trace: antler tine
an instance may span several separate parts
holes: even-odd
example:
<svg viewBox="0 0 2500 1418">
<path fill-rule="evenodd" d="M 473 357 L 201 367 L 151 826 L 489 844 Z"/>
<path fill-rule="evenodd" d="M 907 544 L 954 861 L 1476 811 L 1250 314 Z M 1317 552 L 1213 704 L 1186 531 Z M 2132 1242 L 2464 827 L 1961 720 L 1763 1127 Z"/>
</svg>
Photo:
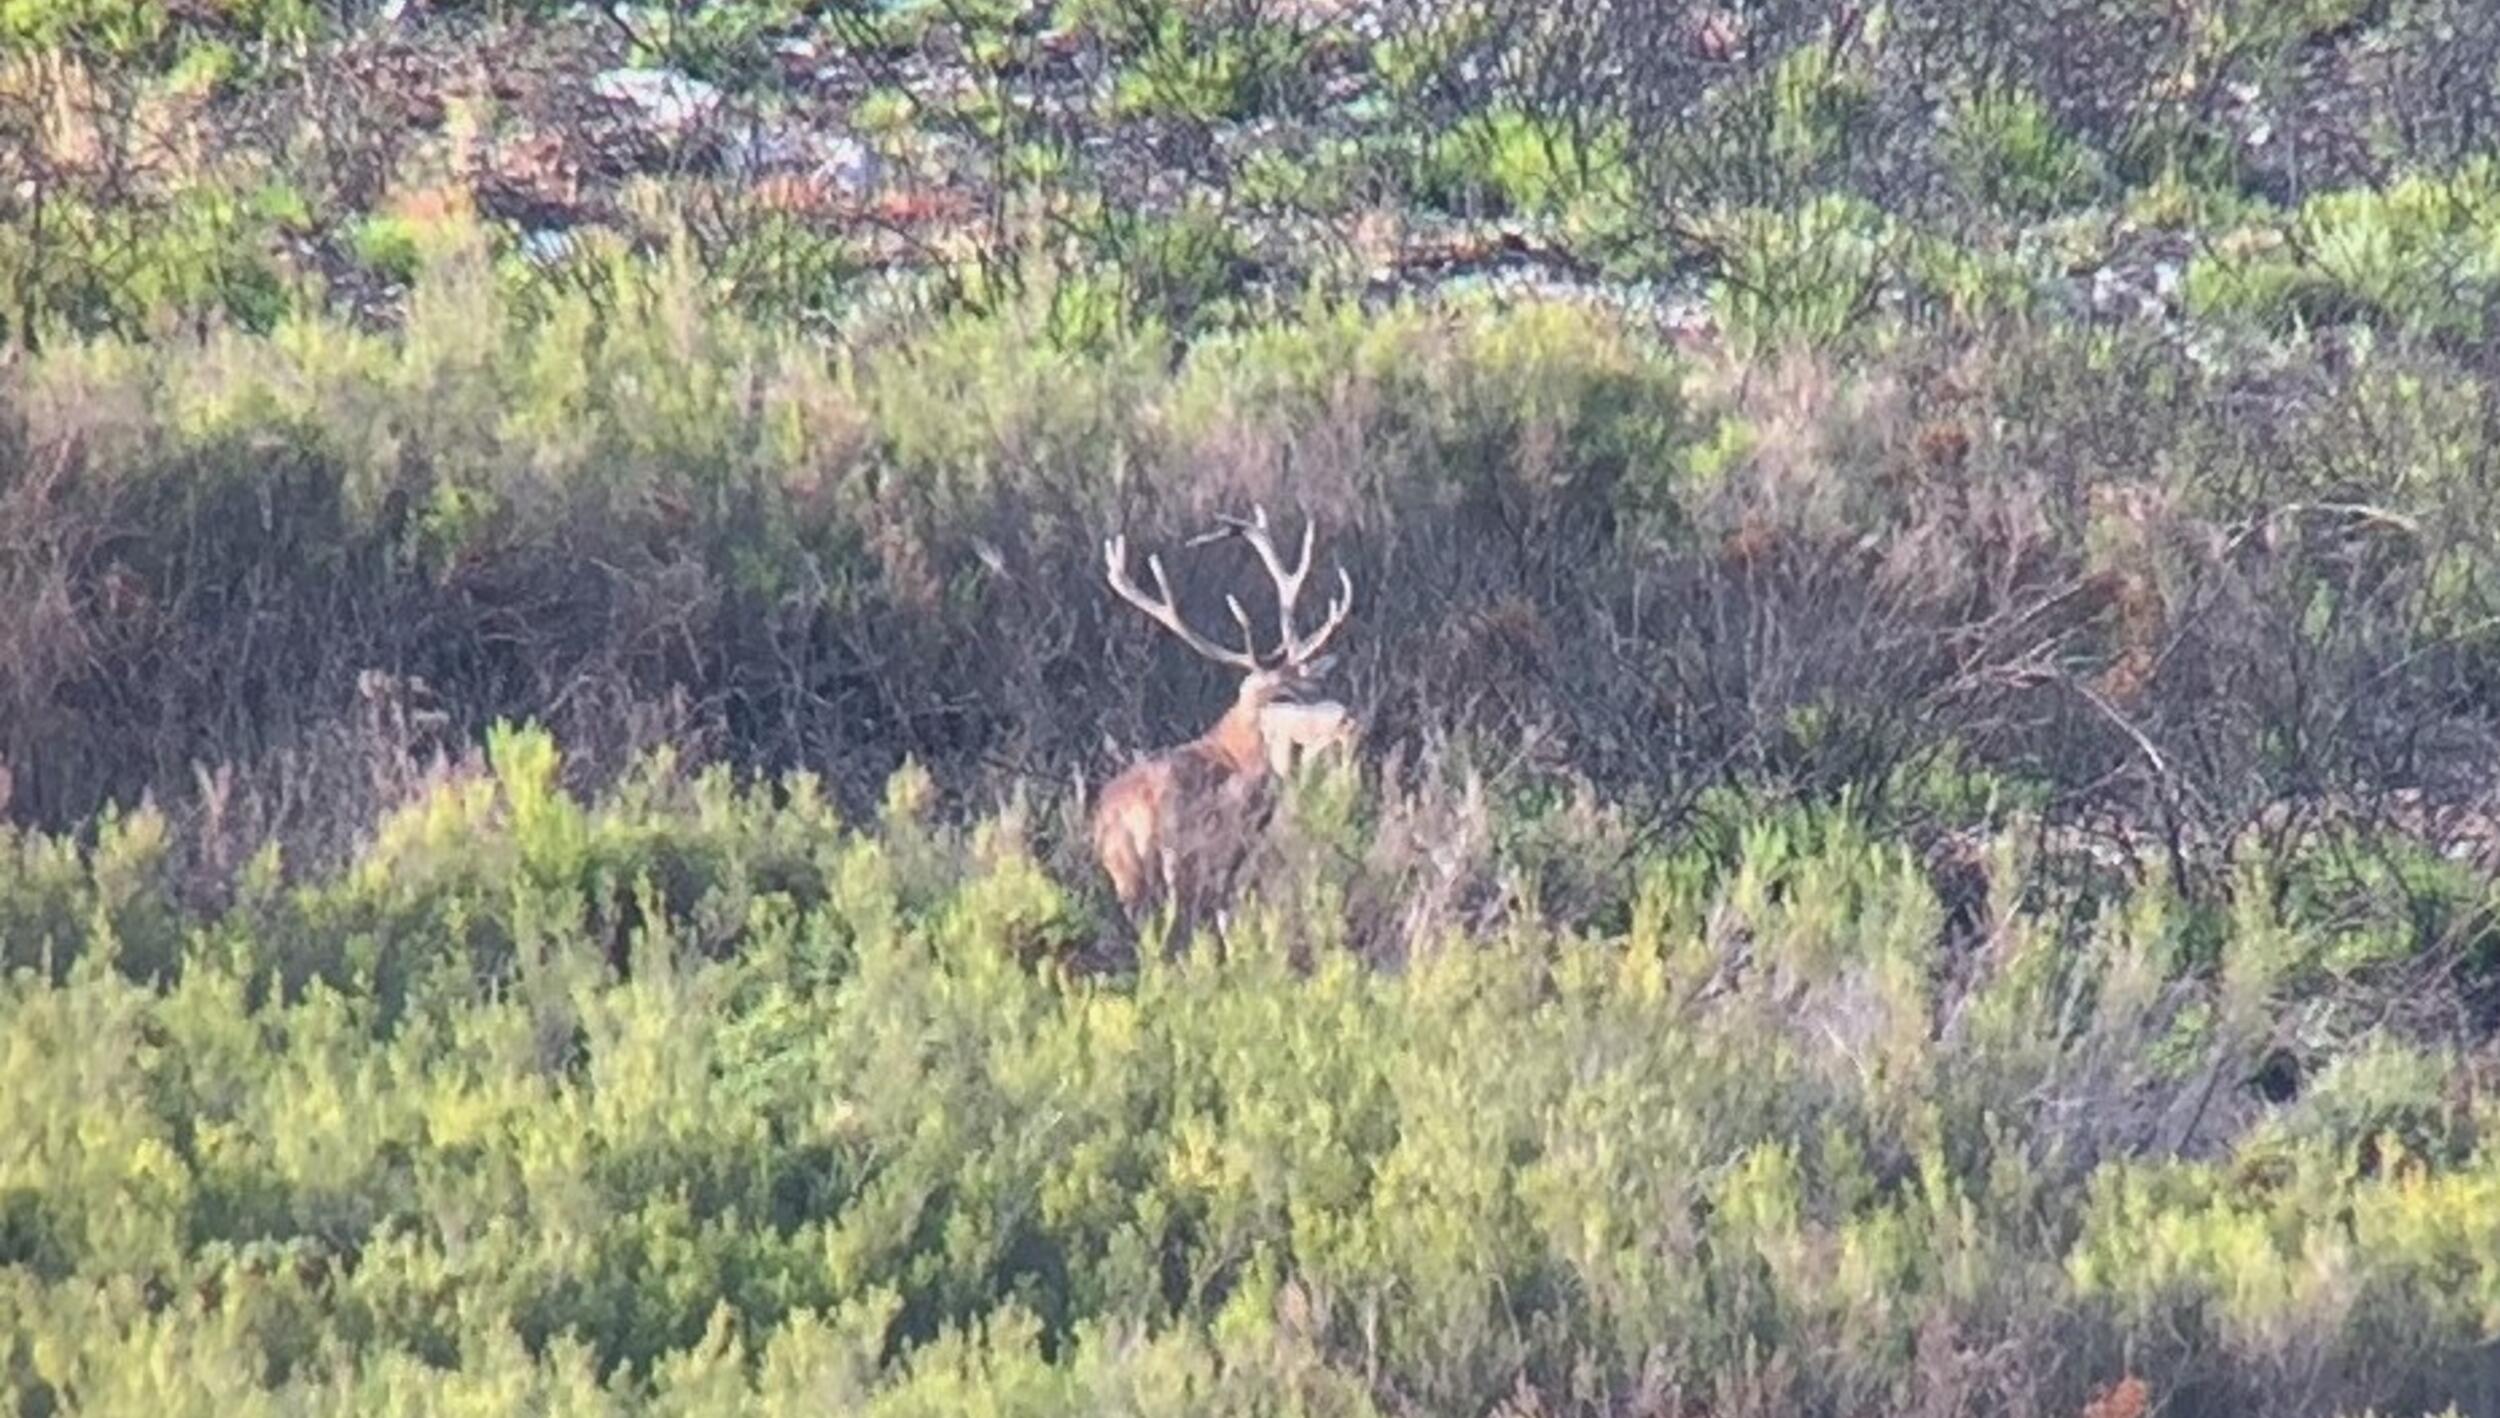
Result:
<svg viewBox="0 0 2500 1418">
<path fill-rule="evenodd" d="M 1236 624 L 1242 632 L 1244 644 L 1252 648 L 1255 654 L 1256 636 L 1250 624 L 1248 615 L 1237 596 L 1229 594 L 1226 597 L 1226 604 Z"/>
<path fill-rule="evenodd" d="M 1227 539 L 1239 534 L 1244 524 L 1239 519 L 1219 514 L 1216 519 L 1217 525 L 1210 529 L 1192 536 L 1184 542 L 1184 547 L 1193 549 Z"/>
<path fill-rule="evenodd" d="M 1259 668 L 1254 639 L 1248 632 L 1247 620 L 1236 603 L 1232 611 L 1244 630 L 1245 648 L 1237 651 L 1221 646 L 1195 632 L 1183 620 L 1159 554 L 1149 554 L 1148 565 L 1161 599 L 1150 598 L 1137 586 L 1127 571 L 1125 534 L 1108 537 L 1104 544 L 1107 579 L 1115 592 L 1207 659 L 1249 672 Z"/>
<path fill-rule="evenodd" d="M 1322 624 L 1308 639 L 1297 642 L 1289 650 L 1294 663 L 1301 663 L 1316 655 L 1341 626 L 1352 608 L 1354 593 L 1350 574 L 1340 565 L 1338 572 L 1340 583 L 1339 595 L 1332 597 L 1327 615 Z"/>
<path fill-rule="evenodd" d="M 1236 531 L 1253 549 L 1273 581 L 1278 599 L 1280 653 L 1287 663 L 1299 663 L 1306 657 L 1294 627 L 1294 616 L 1301 588 L 1308 571 L 1315 523 L 1306 517 L 1301 564 L 1288 572 L 1270 534 L 1268 513 L 1264 504 L 1254 504 L 1249 522 L 1230 519 Z"/>
<path fill-rule="evenodd" d="M 1237 536 L 1249 544 L 1270 577 L 1277 595 L 1279 643 L 1276 657 L 1285 665 L 1300 666 L 1315 657 L 1351 611 L 1353 592 L 1350 574 L 1339 567 L 1339 594 L 1333 597 L 1322 625 L 1308 638 L 1296 632 L 1295 619 L 1300 595 L 1309 574 L 1315 552 L 1316 519 L 1305 517 L 1297 563 L 1288 569 L 1272 535 L 1270 514 L 1264 503 L 1254 503 L 1249 518 L 1217 513 L 1214 528 L 1190 538 L 1187 545 L 1195 547 Z M 1237 597 L 1227 596 L 1228 607 L 1253 657 L 1256 653 L 1256 637 Z M 1242 660 L 1226 652 L 1225 663 L 1240 664 Z M 1163 590 L 1166 607 L 1173 602 L 1167 585 Z M 1149 613 L 1170 625 L 1161 613 L 1149 608 Z M 1197 643 L 1184 629 L 1174 629 Z"/>
</svg>

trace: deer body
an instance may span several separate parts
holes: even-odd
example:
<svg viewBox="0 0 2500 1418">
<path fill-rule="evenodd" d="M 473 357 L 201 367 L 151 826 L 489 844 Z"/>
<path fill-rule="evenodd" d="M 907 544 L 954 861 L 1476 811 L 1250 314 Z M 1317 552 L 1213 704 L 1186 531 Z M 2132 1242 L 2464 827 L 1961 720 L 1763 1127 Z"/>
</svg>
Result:
<svg viewBox="0 0 2500 1418">
<path fill-rule="evenodd" d="M 1240 820 L 1270 771 L 1269 748 L 1260 730 L 1256 709 L 1238 701 L 1204 736 L 1138 761 L 1104 786 L 1096 809 L 1093 835 L 1097 855 L 1123 907 L 1134 912 L 1156 888 L 1178 899 L 1192 894 L 1188 864 L 1207 855 L 1210 846 L 1247 825 Z"/>
<path fill-rule="evenodd" d="M 1257 508 L 1252 519 L 1196 539 L 1193 545 L 1237 534 L 1251 545 L 1276 584 L 1281 644 L 1271 656 L 1261 656 L 1238 598 L 1227 603 L 1244 636 L 1239 652 L 1206 640 L 1182 622 L 1159 556 L 1148 559 L 1161 598 L 1148 598 L 1127 576 L 1124 540 L 1115 537 L 1104 545 L 1111 588 L 1202 655 L 1240 670 L 1244 676 L 1233 704 L 1203 735 L 1140 760 L 1106 783 L 1095 803 L 1091 833 L 1097 857 L 1124 909 L 1133 915 L 1158 893 L 1177 905 L 1190 905 L 1213 873 L 1255 827 L 1272 777 L 1285 771 L 1297 749 L 1321 747 L 1351 737 L 1351 717 L 1334 702 L 1299 702 L 1334 658 L 1318 654 L 1351 609 L 1352 581 L 1340 570 L 1341 595 L 1332 602 L 1327 621 L 1307 638 L 1294 632 L 1293 615 L 1302 580 L 1310 567 L 1312 527 L 1306 524 L 1299 566 L 1288 572 L 1268 536 L 1266 512 Z"/>
</svg>

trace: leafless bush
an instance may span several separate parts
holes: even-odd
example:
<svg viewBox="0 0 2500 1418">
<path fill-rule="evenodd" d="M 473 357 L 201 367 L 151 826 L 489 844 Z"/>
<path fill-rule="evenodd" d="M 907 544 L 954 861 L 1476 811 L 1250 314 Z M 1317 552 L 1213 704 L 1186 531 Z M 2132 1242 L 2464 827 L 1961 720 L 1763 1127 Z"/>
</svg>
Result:
<svg viewBox="0 0 2500 1418">
<path fill-rule="evenodd" d="M 1631 385 L 1570 416 L 1483 409 L 1472 386 L 1452 384 L 1449 428 L 1363 382 L 1265 411 L 1145 412 L 1106 478 L 1086 437 L 1001 424 L 984 470 L 854 478 L 835 494 L 740 483 L 699 512 L 676 493 L 533 492 L 504 528 L 438 568 L 409 563 L 406 499 L 367 522 L 342 510 L 337 472 L 310 450 L 199 449 L 176 475 L 106 467 L 21 421 L 9 449 L 0 737 L 23 819 L 64 827 L 105 801 L 198 796 L 197 765 L 356 762 L 366 749 L 318 747 L 355 714 L 368 670 L 430 687 L 440 744 L 470 743 L 497 717 L 553 723 L 587 785 L 660 742 L 764 770 L 811 768 L 851 807 L 868 809 L 907 756 L 975 804 L 1011 790 L 1079 794 L 1136 750 L 1181 739 L 1213 718 L 1228 689 L 1134 634 L 1100 581 L 1100 536 L 1174 539 L 1255 498 L 1320 514 L 1364 586 L 1335 686 L 1363 722 L 1367 761 L 1459 753 L 1490 794 L 1614 803 L 1542 877 L 1579 911 L 1615 910 L 1624 863 L 1701 827 L 1715 788 L 1763 801 L 1852 802 L 1929 846 L 2017 801 L 2206 897 L 2232 890 L 2227 851 L 2292 851 L 2314 821 L 2411 823 L 2433 851 L 2462 839 L 2491 791 L 2490 616 L 2476 542 L 2491 431 L 2471 380 L 2421 354 L 2358 370 L 2210 372 L 2151 338 L 2087 363 L 2064 334 L 2012 333 L 1981 347 L 1939 337 L 1873 365 L 1816 359 L 1691 365 L 1682 395 Z M 1488 922 L 1508 886 L 1394 853 L 1362 929 L 1413 940 L 1395 918 Z M 1374 824 L 1388 840 L 1469 842 L 1470 810 L 1422 802 Z M 1741 423 L 1748 442 L 1704 483 L 1674 485 L 1693 430 Z M 1623 452 L 1612 417 L 1688 430 Z M 790 530 L 797 496 L 847 498 L 802 537 Z M 1201 621 L 1222 623 L 1221 585 L 1191 580 Z"/>
</svg>

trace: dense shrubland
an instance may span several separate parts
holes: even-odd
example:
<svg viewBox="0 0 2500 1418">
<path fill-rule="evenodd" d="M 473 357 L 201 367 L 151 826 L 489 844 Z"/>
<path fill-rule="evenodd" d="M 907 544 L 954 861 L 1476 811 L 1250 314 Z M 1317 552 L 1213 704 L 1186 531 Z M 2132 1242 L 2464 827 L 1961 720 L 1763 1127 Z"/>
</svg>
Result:
<svg viewBox="0 0 2500 1418">
<path fill-rule="evenodd" d="M 1498 808 L 1465 770 L 1361 795 L 1342 769 L 1304 784 L 1264 894 L 1224 939 L 1108 977 L 1069 967 L 1086 918 L 1026 806 L 949 824 L 910 772 L 871 816 L 846 818 L 804 777 L 750 788 L 650 759 L 599 800 L 569 797 L 544 733 L 503 731 L 480 777 L 441 783 L 392 813 L 353 864 L 288 884 L 274 855 L 237 865 L 223 909 L 174 908 L 167 824 L 151 811 L 106 824 L 90 851 L 23 836 L 0 865 L 12 947 L 1 1220 L 21 1403 L 177 1413 L 261 1402 L 282 1409 L 1064 1411 L 2072 1411 L 2134 1373 L 2188 1411 L 2491 1403 L 2492 1151 L 2458 1046 L 2412 1020 L 2422 976 L 2371 959 L 2378 942 L 2249 881 L 2216 919 L 2156 878 L 2070 915 L 2022 899 L 2031 874 L 2019 830 L 1985 844 L 1980 895 L 1949 911 L 1918 860 L 1837 810 L 1762 810 L 1738 833 L 1632 854 L 1615 922 L 1571 927 L 1535 910 L 1545 850 L 1612 851 L 1623 827 L 1590 805 Z M 2278 1107 L 2250 1087 L 2287 1052 L 2325 1061 Z M 1353 909 L 1397 870 L 1393 920 Z"/>
<path fill-rule="evenodd" d="M 612 1411 L 2312 1414 L 2500 1409 L 2500 1160 L 2493 1143 L 2500 556 L 2491 311 L 2500 283 L 2500 12 L 2461 3 L 1600 6 L 1202 4 L 313 7 L 0 5 L 0 1384 L 21 1411 Z M 1117 924 L 1077 831 L 1089 783 L 1206 720 L 1226 692 L 1100 588 L 1101 535 L 1165 545 L 1256 498 L 1317 516 L 1362 590 L 1336 686 L 1367 726 L 1361 753 L 1297 777 L 1221 931 L 1177 940 Z M 1216 624 L 1228 562 L 1196 552 L 1181 579 Z"/>
</svg>

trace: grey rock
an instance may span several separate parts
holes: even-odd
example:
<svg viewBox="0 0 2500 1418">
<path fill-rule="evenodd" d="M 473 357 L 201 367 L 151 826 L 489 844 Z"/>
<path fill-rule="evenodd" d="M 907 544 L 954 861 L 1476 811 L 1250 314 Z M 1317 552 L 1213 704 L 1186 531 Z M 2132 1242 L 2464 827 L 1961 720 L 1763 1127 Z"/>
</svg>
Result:
<svg viewBox="0 0 2500 1418">
<path fill-rule="evenodd" d="M 611 69 L 598 74 L 593 81 L 593 90 L 600 98 L 631 108 L 648 128 L 665 133 L 675 133 L 711 115 L 720 106 L 720 91 L 708 82 L 671 70 Z"/>
</svg>

